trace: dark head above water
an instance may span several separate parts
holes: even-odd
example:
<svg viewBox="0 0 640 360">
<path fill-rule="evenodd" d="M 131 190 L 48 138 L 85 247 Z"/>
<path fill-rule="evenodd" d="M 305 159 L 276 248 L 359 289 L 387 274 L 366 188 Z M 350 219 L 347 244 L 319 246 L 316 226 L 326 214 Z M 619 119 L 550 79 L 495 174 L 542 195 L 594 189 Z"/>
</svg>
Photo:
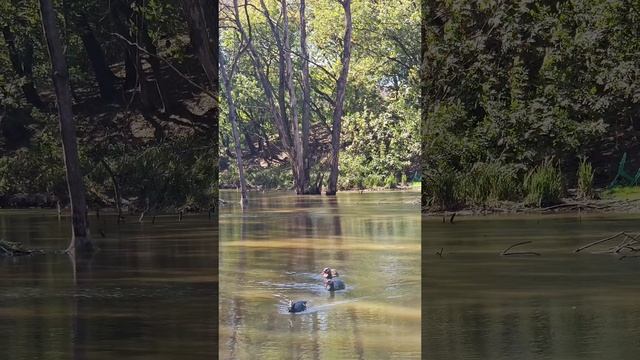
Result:
<svg viewBox="0 0 640 360">
<path fill-rule="evenodd" d="M 289 301 L 288 310 L 288 312 L 293 313 L 301 312 L 306 310 L 306 307 L 307 301 L 297 301 L 295 302 Z"/>
<path fill-rule="evenodd" d="M 330 279 L 325 282 L 325 288 L 329 291 L 344 290 L 346 287 L 343 281 L 339 279 L 335 278 L 337 279 Z"/>
<path fill-rule="evenodd" d="M 331 279 L 334 277 L 335 277 L 339 276 L 338 272 L 334 269 L 332 269 L 328 267 L 327 267 L 323 269 L 322 273 L 321 273 L 323 277 L 327 279 Z"/>
</svg>

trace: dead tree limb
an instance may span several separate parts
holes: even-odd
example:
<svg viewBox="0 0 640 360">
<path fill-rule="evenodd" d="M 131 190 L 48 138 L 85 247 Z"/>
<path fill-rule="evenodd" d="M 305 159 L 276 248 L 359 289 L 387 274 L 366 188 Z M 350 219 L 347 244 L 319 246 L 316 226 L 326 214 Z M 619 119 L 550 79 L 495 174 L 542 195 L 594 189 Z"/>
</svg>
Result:
<svg viewBox="0 0 640 360">
<path fill-rule="evenodd" d="M 579 248 L 574 251 L 576 253 L 596 245 L 609 241 L 618 237 L 622 235 L 626 235 L 627 234 L 623 231 L 612 236 L 602 239 L 593 242 Z"/>
<path fill-rule="evenodd" d="M 515 255 L 532 255 L 539 256 L 542 254 L 535 252 L 509 252 L 512 248 L 523 245 L 531 243 L 533 241 L 524 241 L 512 245 L 505 249 L 505 250 L 500 254 L 504 256 Z"/>
</svg>

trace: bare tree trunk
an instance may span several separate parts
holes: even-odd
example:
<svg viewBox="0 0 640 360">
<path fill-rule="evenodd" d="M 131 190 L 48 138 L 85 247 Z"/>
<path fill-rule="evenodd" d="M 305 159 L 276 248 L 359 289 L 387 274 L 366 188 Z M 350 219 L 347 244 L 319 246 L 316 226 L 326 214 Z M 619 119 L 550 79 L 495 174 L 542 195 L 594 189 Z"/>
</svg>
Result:
<svg viewBox="0 0 640 360">
<path fill-rule="evenodd" d="M 191 42 L 195 49 L 198 58 L 210 84 L 212 86 L 212 90 L 216 90 L 218 81 L 218 74 L 217 63 L 213 58 L 214 54 L 208 36 L 208 28 L 206 22 L 206 18 L 201 7 L 200 0 L 182 0 L 183 6 L 189 27 L 190 31 L 190 36 Z"/>
<path fill-rule="evenodd" d="M 287 126 L 279 107 L 275 105 L 273 88 L 267 76 L 264 71 L 263 60 L 253 44 L 251 36 L 246 32 L 240 20 L 238 0 L 233 0 L 234 16 L 234 21 L 243 41 L 246 43 L 249 54 L 260 83 L 264 91 L 266 100 L 275 122 L 283 147 L 288 154 L 293 168 L 294 165 L 293 154 Z"/>
<path fill-rule="evenodd" d="M 106 60 L 104 52 L 99 42 L 96 38 L 84 14 L 81 15 L 80 26 L 81 38 L 94 72 L 95 77 L 99 87 L 101 98 L 107 103 L 114 101 L 115 97 L 114 84 L 115 80 L 115 76 L 109 67 Z"/>
<path fill-rule="evenodd" d="M 103 157 L 100 161 L 111 178 L 114 190 L 114 199 L 117 211 L 117 223 L 119 224 L 122 218 L 121 200 L 119 186 L 116 175 L 115 174 L 107 162 Z"/>
<path fill-rule="evenodd" d="M 285 57 L 285 51 L 277 24 L 273 20 L 265 3 L 264 0 L 260 0 L 262 11 L 268 23 L 275 41 L 276 47 L 278 50 L 278 99 L 277 97 L 281 117 L 284 123 L 285 128 L 289 129 L 287 110 L 286 95 L 288 78 Z M 290 137 L 288 141 L 292 141 Z"/>
<path fill-rule="evenodd" d="M 127 5 L 120 0 L 114 0 L 110 8 L 110 16 L 117 33 L 131 42 L 135 42 L 131 29 L 126 25 L 133 21 L 133 13 Z M 138 68 L 136 64 L 138 60 L 137 49 L 131 46 L 126 46 L 124 51 L 125 75 L 125 80 L 123 86 L 124 91 L 134 89 L 138 83 Z"/>
<path fill-rule="evenodd" d="M 326 195 L 335 195 L 337 191 L 337 182 L 339 170 L 339 160 L 340 140 L 341 126 L 346 89 L 351 53 L 351 45 L 352 27 L 351 10 L 350 8 L 351 0 L 339 0 L 343 7 L 345 14 L 345 32 L 343 40 L 342 67 L 340 75 L 337 81 L 337 86 L 335 104 L 333 115 L 332 136 L 332 141 L 331 168 Z"/>
<path fill-rule="evenodd" d="M 293 67 L 291 57 L 291 50 L 289 38 L 289 26 L 287 4 L 287 0 L 281 0 L 283 24 L 283 50 L 287 80 L 287 88 L 289 95 L 291 119 L 290 122 L 290 129 L 293 145 L 294 167 L 293 171 L 295 180 L 296 194 L 302 194 L 306 193 L 307 187 L 305 181 L 303 150 L 303 146 L 299 128 L 297 99 L 295 86 L 293 78 Z"/>
<path fill-rule="evenodd" d="M 306 4 L 305 0 L 300 0 L 300 38 L 302 69 L 302 82 L 303 102 L 302 106 L 303 110 L 302 117 L 302 150 L 304 165 L 304 182 L 310 187 L 311 156 L 309 150 L 310 123 L 311 111 L 311 89 L 309 67 L 309 55 L 307 46 L 306 17 L 305 11 L 306 9 Z"/>
<path fill-rule="evenodd" d="M 232 81 L 233 69 L 231 69 L 231 74 L 226 73 L 224 55 L 220 49 L 218 57 L 220 69 L 220 73 L 222 77 L 223 83 L 225 89 L 227 104 L 228 104 L 229 120 L 232 126 L 232 131 L 234 139 L 235 156 L 239 174 L 241 195 L 241 206 L 245 207 L 248 201 L 247 193 L 246 180 L 244 175 L 244 171 L 241 147 L 240 146 L 240 138 L 238 126 L 237 115 L 232 93 L 233 87 Z"/>
<path fill-rule="evenodd" d="M 28 102 L 40 110 L 44 110 L 46 107 L 45 103 L 42 101 L 34 85 L 33 78 L 33 46 L 31 41 L 27 41 L 22 52 L 17 48 L 15 36 L 8 25 L 3 28 L 3 35 L 9 51 L 9 58 L 13 68 L 17 75 L 26 79 L 22 87 L 23 92 L 27 101 Z"/>
<path fill-rule="evenodd" d="M 73 119 L 71 93 L 68 70 L 59 33 L 56 22 L 56 17 L 51 0 L 40 0 L 43 28 L 47 43 L 52 66 L 52 75 L 57 101 L 66 175 L 72 214 L 72 239 L 67 251 L 72 254 L 87 253 L 93 250 L 93 245 L 90 239 L 84 186 L 79 164 L 75 126 Z"/>
<path fill-rule="evenodd" d="M 135 42 L 139 45 L 143 45 L 143 48 L 148 52 L 147 61 L 151 67 L 156 89 L 155 91 L 160 99 L 161 104 L 156 104 L 155 107 L 163 112 L 167 112 L 173 105 L 172 99 L 168 95 L 167 86 L 165 83 L 162 69 L 158 55 L 157 47 L 155 45 L 149 34 L 147 22 L 142 13 L 137 14 L 138 37 L 138 41 Z M 135 0 L 135 5 L 142 9 L 146 6 L 146 2 L 142 0 Z M 138 71 L 143 72 L 142 67 Z"/>
</svg>

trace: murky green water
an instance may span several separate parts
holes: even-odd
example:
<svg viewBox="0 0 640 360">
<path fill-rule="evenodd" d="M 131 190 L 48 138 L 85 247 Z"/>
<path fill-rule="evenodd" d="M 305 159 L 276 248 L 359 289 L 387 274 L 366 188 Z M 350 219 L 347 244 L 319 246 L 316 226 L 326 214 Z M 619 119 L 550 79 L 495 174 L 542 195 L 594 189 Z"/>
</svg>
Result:
<svg viewBox="0 0 640 360">
<path fill-rule="evenodd" d="M 637 359 L 640 353 L 640 258 L 619 260 L 618 256 L 573 252 L 577 247 L 621 231 L 640 232 L 639 216 L 599 216 L 579 219 L 572 217 L 456 218 L 454 224 L 443 224 L 440 219 L 423 219 L 422 226 L 425 248 L 423 283 L 425 359 Z M 533 243 L 515 249 L 540 252 L 541 256 L 517 257 L 497 255 L 511 244 L 527 239 Z M 433 253 L 444 248 L 442 259 Z"/>
<path fill-rule="evenodd" d="M 420 299 L 420 218 L 417 200 L 419 193 L 388 192 L 384 193 L 341 193 L 337 197 L 315 196 L 298 197 L 289 193 L 252 194 L 249 209 L 243 213 L 237 206 L 222 208 L 220 218 L 220 359 L 420 359 L 421 304 Z M 320 272 L 325 267 L 337 268 L 348 289 L 332 295 L 322 287 Z M 309 309 L 304 313 L 288 314 L 284 306 L 289 299 L 309 301 Z M 222 192 L 221 197 L 228 200 L 237 200 L 237 193 Z"/>
<path fill-rule="evenodd" d="M 46 360 L 123 359 L 173 360 L 178 359 L 213 359 L 217 350 L 217 332 L 215 259 L 217 255 L 217 226 L 205 216 L 187 216 L 180 223 L 175 216 L 159 217 L 154 226 L 149 220 L 139 225 L 133 217 L 128 218 L 130 223 L 115 225 L 115 217 L 92 218 L 92 231 L 100 249 L 87 263 L 77 264 L 78 271 L 75 281 L 72 263 L 66 255 L 52 255 L 17 258 L 0 258 L 0 360 L 42 359 Z M 2 211 L 0 215 L 0 238 L 21 242 L 30 247 L 61 249 L 66 248 L 70 231 L 68 217 L 59 222 L 55 213 L 39 211 Z M 104 231 L 104 238 L 98 233 Z"/>
</svg>

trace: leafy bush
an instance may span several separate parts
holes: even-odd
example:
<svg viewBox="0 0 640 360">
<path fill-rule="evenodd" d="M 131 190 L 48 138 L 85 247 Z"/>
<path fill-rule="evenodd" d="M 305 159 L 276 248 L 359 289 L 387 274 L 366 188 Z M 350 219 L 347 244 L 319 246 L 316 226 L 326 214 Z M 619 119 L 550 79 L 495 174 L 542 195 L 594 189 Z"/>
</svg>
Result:
<svg viewBox="0 0 640 360">
<path fill-rule="evenodd" d="M 423 189 L 427 206 L 436 207 L 443 210 L 446 209 L 452 209 L 462 204 L 460 196 L 460 187 L 459 174 L 452 170 L 448 171 L 436 172 L 427 175 L 423 184 Z"/>
<path fill-rule="evenodd" d="M 383 178 L 381 175 L 375 174 L 370 174 L 365 178 L 364 183 L 365 187 L 370 188 L 375 188 L 382 187 L 384 183 Z"/>
<path fill-rule="evenodd" d="M 396 188 L 397 186 L 397 181 L 395 176 L 391 174 L 385 178 L 385 187 L 388 188 Z"/>
<path fill-rule="evenodd" d="M 518 182 L 516 169 L 512 166 L 501 164 L 497 162 L 491 162 L 487 163 L 476 163 L 469 172 L 463 177 L 462 184 L 462 192 L 465 198 L 472 203 L 478 205 L 490 205 L 502 200 L 514 200 L 520 197 L 521 191 L 520 183 Z"/>
<path fill-rule="evenodd" d="M 564 192 L 564 188 L 561 171 L 555 162 L 548 159 L 541 164 L 537 166 L 527 173 L 524 180 L 524 188 L 526 195 L 525 202 L 530 205 L 534 205 L 539 207 L 559 203 L 560 199 Z"/>
<path fill-rule="evenodd" d="M 592 199 L 594 196 L 593 186 L 594 172 L 591 163 L 587 162 L 586 158 L 582 157 L 580 161 L 577 173 L 577 197 L 583 199 Z"/>
</svg>

